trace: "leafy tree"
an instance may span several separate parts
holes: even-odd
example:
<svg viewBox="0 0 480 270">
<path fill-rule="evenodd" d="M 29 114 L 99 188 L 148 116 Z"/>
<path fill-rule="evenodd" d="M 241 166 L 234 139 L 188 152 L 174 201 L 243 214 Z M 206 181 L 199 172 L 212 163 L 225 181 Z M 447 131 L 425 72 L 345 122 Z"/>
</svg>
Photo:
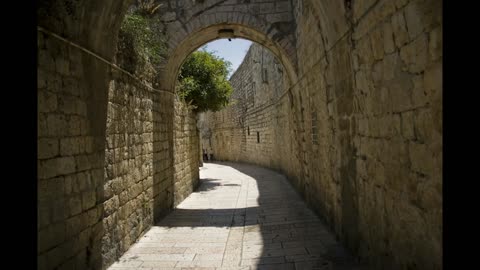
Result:
<svg viewBox="0 0 480 270">
<path fill-rule="evenodd" d="M 131 14 L 126 14 L 121 26 L 119 34 L 119 51 L 124 51 L 126 56 L 133 57 L 137 54 L 141 55 L 144 59 L 148 59 L 152 65 L 159 65 L 165 57 L 166 51 L 166 39 L 162 32 L 160 31 L 161 25 L 158 19 L 144 15 L 140 11 L 136 11 Z M 135 65 L 136 63 L 133 58 L 131 65 Z"/>
<path fill-rule="evenodd" d="M 188 57 L 182 66 L 178 78 L 178 84 L 177 93 L 187 102 L 194 106 L 194 112 L 217 111 L 228 105 L 229 99 L 232 92 L 232 87 L 227 78 L 230 71 L 231 63 L 219 57 L 215 56 L 212 52 L 208 52 L 204 49 L 193 53 Z"/>
</svg>

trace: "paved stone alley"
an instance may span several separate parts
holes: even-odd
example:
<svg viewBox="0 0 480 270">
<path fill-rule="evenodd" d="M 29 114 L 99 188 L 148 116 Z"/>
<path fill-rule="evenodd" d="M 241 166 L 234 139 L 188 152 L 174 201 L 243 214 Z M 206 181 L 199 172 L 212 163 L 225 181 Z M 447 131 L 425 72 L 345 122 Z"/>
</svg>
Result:
<svg viewBox="0 0 480 270">
<path fill-rule="evenodd" d="M 223 163 L 206 163 L 200 168 L 201 186 L 178 206 L 176 210 L 151 229 L 116 262 L 108 269 L 243 269 L 247 270 L 262 269 L 362 269 L 342 247 L 319 219 L 306 205 L 290 185 L 284 176 L 271 170 L 252 165 L 222 162 Z"/>
</svg>

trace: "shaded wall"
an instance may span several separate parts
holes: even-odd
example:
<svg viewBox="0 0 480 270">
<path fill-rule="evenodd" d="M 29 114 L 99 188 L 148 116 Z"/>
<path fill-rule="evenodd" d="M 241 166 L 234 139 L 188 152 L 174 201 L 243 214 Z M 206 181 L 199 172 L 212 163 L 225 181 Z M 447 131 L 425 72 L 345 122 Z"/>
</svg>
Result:
<svg viewBox="0 0 480 270">
<path fill-rule="evenodd" d="M 173 150 L 171 146 L 173 128 L 171 118 L 173 114 L 171 107 L 173 107 L 173 94 L 153 90 L 146 85 L 121 72 L 114 72 L 110 83 L 108 103 L 106 145 L 105 153 L 104 208 L 103 224 L 105 230 L 102 242 L 103 265 L 108 266 L 121 256 L 137 239 L 149 229 L 153 222 L 166 214 L 172 208 L 173 194 L 173 169 L 167 165 L 172 163 L 172 156 Z M 144 67 L 138 67 L 139 71 Z"/>
<path fill-rule="evenodd" d="M 214 154 L 221 159 L 254 163 L 278 169 L 286 174 L 296 188 L 327 222 L 349 249 L 378 269 L 442 269 L 442 149 L 442 125 L 441 116 L 442 70 L 441 3 L 434 1 L 355 1 L 353 6 L 344 6 L 337 9 L 339 21 L 328 21 L 323 11 L 334 2 L 298 1 L 295 5 L 297 52 L 300 79 L 290 88 L 283 86 L 260 88 L 262 77 L 256 66 L 262 58 L 251 50 L 262 50 L 253 46 L 246 58 L 231 80 L 235 90 L 234 98 L 245 96 L 245 108 L 235 104 L 223 111 L 205 116 L 210 127 Z M 268 65 L 269 72 L 278 73 L 273 65 Z M 264 90 L 263 96 L 250 94 Z M 260 142 L 257 142 L 256 131 L 260 132 Z M 285 90 L 285 95 L 276 96 Z"/>
<path fill-rule="evenodd" d="M 38 269 L 74 268 L 83 269 L 101 267 L 101 241 L 104 231 L 102 220 L 103 214 L 103 186 L 104 172 L 103 168 L 105 148 L 105 130 L 107 106 L 107 93 L 93 89 L 108 89 L 108 81 L 107 73 L 109 66 L 95 58 L 69 46 L 64 42 L 49 35 L 38 33 L 38 134 L 37 144 L 38 150 L 38 177 L 37 181 L 38 195 Z"/>
<path fill-rule="evenodd" d="M 174 153 L 174 201 L 173 203 L 175 207 L 180 203 L 198 187 L 199 183 L 199 177 L 200 157 L 199 152 L 200 146 L 199 133 L 197 127 L 196 114 L 189 108 L 185 102 L 178 99 L 176 99 L 174 105 L 175 105 L 174 126 L 174 147 L 173 145 Z"/>
</svg>

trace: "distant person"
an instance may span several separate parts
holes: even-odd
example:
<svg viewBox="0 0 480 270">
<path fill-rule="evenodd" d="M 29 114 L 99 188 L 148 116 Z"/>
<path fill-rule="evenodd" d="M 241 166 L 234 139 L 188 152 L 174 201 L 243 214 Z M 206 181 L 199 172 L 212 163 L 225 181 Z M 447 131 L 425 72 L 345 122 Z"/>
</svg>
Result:
<svg viewBox="0 0 480 270">
<path fill-rule="evenodd" d="M 208 155 L 206 150 L 204 148 L 203 151 L 203 159 L 205 162 L 208 161 Z"/>
</svg>

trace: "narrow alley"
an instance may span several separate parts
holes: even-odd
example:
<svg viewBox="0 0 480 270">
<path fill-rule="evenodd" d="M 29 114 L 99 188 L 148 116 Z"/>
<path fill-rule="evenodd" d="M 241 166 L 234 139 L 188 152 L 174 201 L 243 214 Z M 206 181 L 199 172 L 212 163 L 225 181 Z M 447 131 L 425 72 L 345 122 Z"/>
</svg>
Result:
<svg viewBox="0 0 480 270">
<path fill-rule="evenodd" d="M 321 221 L 306 205 L 283 175 L 268 169 L 252 165 L 226 162 L 220 163 L 205 163 L 200 170 L 201 183 L 199 188 L 187 198 L 169 215 L 158 224 L 154 226 L 115 263 L 108 270 L 126 269 L 279 269 L 364 269 L 357 265 L 345 249 L 339 244 Z"/>
</svg>

